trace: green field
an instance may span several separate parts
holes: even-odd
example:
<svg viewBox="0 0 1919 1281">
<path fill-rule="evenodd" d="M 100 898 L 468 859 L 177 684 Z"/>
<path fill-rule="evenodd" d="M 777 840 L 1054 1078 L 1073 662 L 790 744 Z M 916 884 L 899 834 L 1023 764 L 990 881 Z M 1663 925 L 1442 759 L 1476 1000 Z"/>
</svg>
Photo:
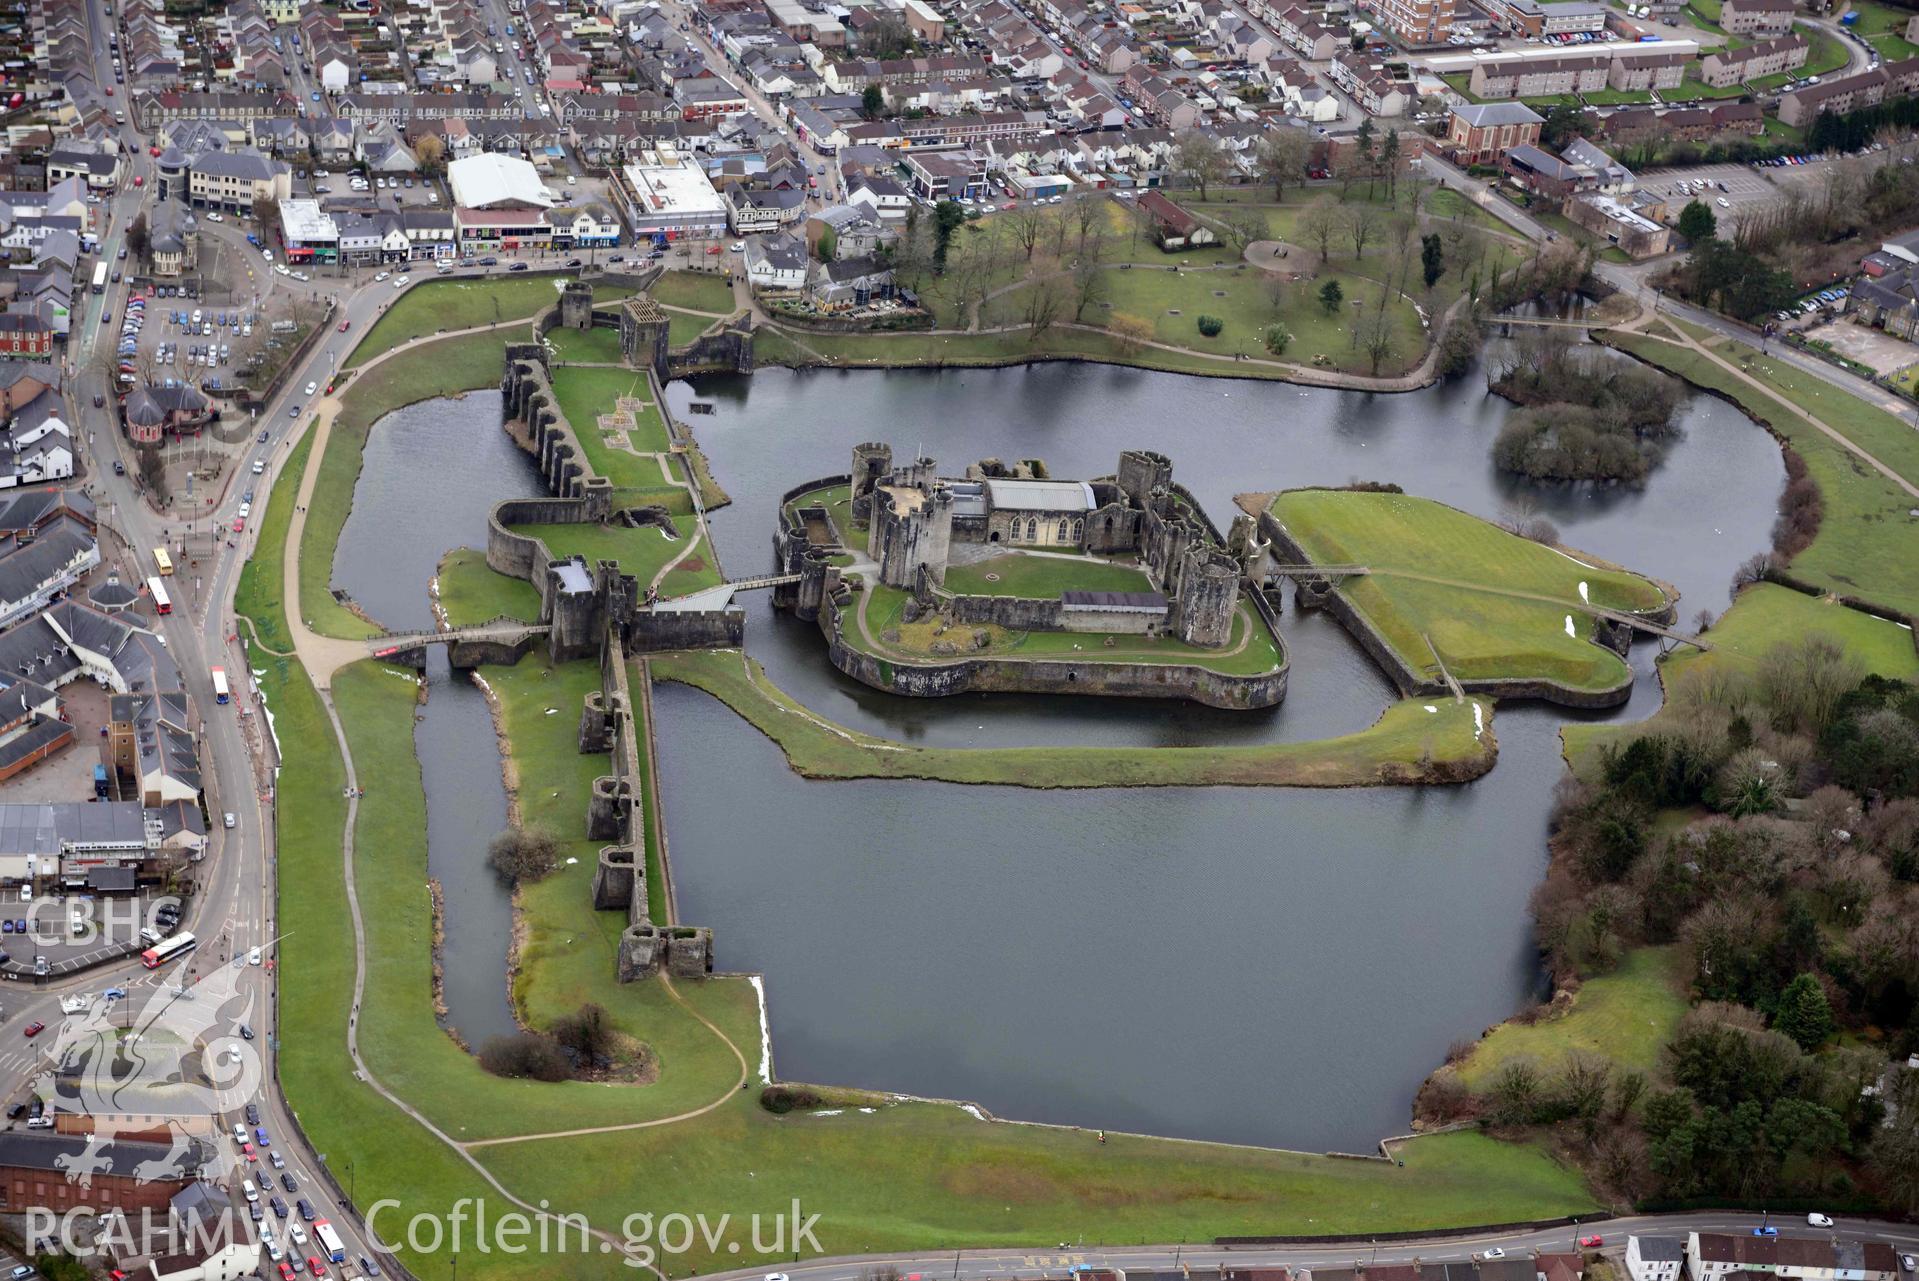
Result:
<svg viewBox="0 0 1919 1281">
<path fill-rule="evenodd" d="M 1580 609 L 1582 582 L 1590 605 L 1624 611 L 1656 610 L 1666 603 L 1662 591 L 1639 576 L 1522 539 L 1478 518 L 1430 500 L 1400 494 L 1297 489 L 1278 496 L 1271 510 L 1315 563 L 1361 565 L 1375 572 L 1345 579 L 1340 589 L 1414 670 L 1437 676 L 1436 657 L 1459 679 L 1539 679 L 1581 690 L 1612 688 L 1631 676 L 1618 654 L 1589 642 L 1594 620 Z"/>
<path fill-rule="evenodd" d="M 687 540 L 699 540 L 698 520 L 691 516 L 673 516 L 677 537 L 669 538 L 663 529 L 653 525 L 634 528 L 588 524 L 514 525 L 511 531 L 543 540 L 554 558 L 565 559 L 578 554 L 585 557 L 589 565 L 603 559 L 618 560 L 622 572 L 636 577 L 643 589 L 650 584 L 665 564 L 687 546 Z M 659 584 L 661 595 L 671 597 L 719 584 L 722 577 L 699 546 Z"/>
<path fill-rule="evenodd" d="M 252 621 L 255 640 L 284 656 L 293 650 L 285 619 L 283 556 L 298 488 L 311 452 L 313 436 L 308 432 L 281 462 L 263 511 L 256 523 L 254 554 L 242 566 L 235 592 L 235 613 Z"/>
<path fill-rule="evenodd" d="M 548 332 L 546 339 L 553 349 L 555 362 L 621 364 L 622 360 L 619 331 L 613 328 L 595 327 L 582 331 L 565 327 L 558 327 Z"/>
<path fill-rule="evenodd" d="M 1470 1088 L 1483 1089 L 1506 1063 L 1529 1059 L 1548 1076 L 1569 1053 L 1582 1052 L 1605 1058 L 1617 1066 L 1653 1074 L 1664 1046 L 1670 1041 L 1687 1006 L 1681 949 L 1669 946 L 1640 948 L 1629 952 L 1616 971 L 1584 981 L 1567 1013 L 1528 1024 L 1503 1022 L 1478 1041 L 1469 1055 L 1450 1069 Z"/>
<path fill-rule="evenodd" d="M 411 339 L 439 332 L 472 328 L 531 317 L 558 300 L 560 288 L 570 276 L 526 274 L 493 278 L 424 281 L 405 290 L 370 328 L 343 366 L 351 368 Z M 606 301 L 626 296 L 631 290 L 602 282 L 595 285 L 595 301 Z"/>
<path fill-rule="evenodd" d="M 650 380 L 644 372 L 621 368 L 563 367 L 552 370 L 551 381 L 561 411 L 573 427 L 591 468 L 614 484 L 616 507 L 661 505 L 676 513 L 691 513 L 693 502 L 685 490 L 668 482 L 655 455 L 669 452 L 671 444 L 664 418 L 653 397 Z M 600 414 L 613 413 L 620 398 L 633 398 L 645 402 L 635 413 L 635 427 L 625 432 L 624 448 L 619 442 L 619 433 L 603 433 L 597 421 Z"/>
<path fill-rule="evenodd" d="M 1090 591 L 1145 592 L 1154 590 L 1144 571 L 1134 566 L 1094 557 L 1013 552 L 966 564 L 949 564 L 944 581 L 945 589 L 957 595 L 986 595 L 1052 599 L 1069 590 Z"/>
<path fill-rule="evenodd" d="M 342 396 L 312 496 L 300 552 L 300 608 L 311 629 L 323 635 L 356 639 L 376 634 L 378 630 L 337 602 L 329 591 L 335 547 L 351 507 L 353 491 L 363 464 L 363 448 L 373 424 L 394 410 L 418 401 L 499 385 L 507 331 L 469 335 L 429 343 L 390 358 L 357 379 Z M 477 416 L 470 425 L 474 432 L 502 430 L 496 417 Z"/>
<path fill-rule="evenodd" d="M 1684 646 L 1661 659 L 1661 677 L 1669 691 L 1679 682 L 1715 671 L 1754 672 L 1767 652 L 1778 645 L 1805 637 L 1828 637 L 1869 672 L 1919 683 L 1919 653 L 1914 646 L 1914 633 L 1901 626 L 1821 598 L 1812 597 L 1778 585 L 1763 583 L 1747 587 L 1706 634 L 1714 648 L 1704 653 Z M 1590 769 L 1595 748 L 1623 742 L 1669 722 L 1666 707 L 1645 722 L 1613 723 L 1590 721 L 1568 723 L 1560 729 L 1568 758 L 1578 770 Z"/>
<path fill-rule="evenodd" d="M 743 1095 L 722 1111 L 689 1127 L 481 1150 L 485 1164 L 512 1185 L 548 1186 L 608 1224 L 634 1209 L 689 1203 L 742 1222 L 756 1212 L 768 1223 L 797 1193 L 805 1210 L 821 1212 L 820 1243 L 828 1252 L 871 1253 L 1017 1244 L 1052 1254 L 1063 1236 L 1116 1243 L 1206 1238 L 1216 1234 L 1359 1233 L 1463 1222 L 1484 1215 L 1489 1205 L 1524 1219 L 1562 1215 L 1594 1204 L 1575 1176 L 1534 1145 L 1502 1143 L 1470 1132 L 1417 1139 L 1394 1150 L 1406 1165 L 1143 1139 L 1109 1132 L 1101 1145 L 1092 1131 L 980 1123 L 950 1105 L 894 1104 L 868 1114 L 849 1107 L 837 1115 L 769 1116 Z M 633 1192 L 605 1172 L 618 1168 L 674 1170 L 671 1188 Z M 743 1258 L 722 1254 L 669 1261 L 669 1276 L 740 1266 Z"/>
<path fill-rule="evenodd" d="M 934 749 L 880 739 L 838 725 L 812 712 L 770 682 L 756 662 L 736 652 L 700 651 L 655 657 L 649 661 L 656 679 L 679 681 L 710 692 L 781 747 L 794 771 L 811 778 L 908 778 L 1032 787 L 1097 787 L 1163 785 L 1356 786 L 1376 783 L 1420 781 L 1419 760 L 1429 759 L 1436 774 L 1458 779 L 1476 776 L 1492 764 L 1491 703 L 1481 700 L 1408 700 L 1390 705 L 1371 728 L 1341 738 L 1243 747 Z"/>
<path fill-rule="evenodd" d="M 539 620 L 540 594 L 529 582 L 498 573 L 488 566 L 483 552 L 470 548 L 458 548 L 442 558 L 437 574 L 439 602 L 450 626 L 457 628 L 483 623 L 500 616 L 514 617 L 530 622 Z"/>
<path fill-rule="evenodd" d="M 1919 502 L 1802 418 L 1801 411 L 1810 412 L 1910 481 L 1919 477 L 1919 435 L 1899 418 L 1862 401 L 1812 375 L 1738 347 L 1719 353 L 1770 390 L 1762 393 L 1695 352 L 1648 336 L 1609 332 L 1605 341 L 1699 385 L 1723 394 L 1790 443 L 1805 462 L 1822 495 L 1825 515 L 1813 543 L 1792 560 L 1791 573 L 1826 589 L 1919 615 L 1919 556 L 1912 555 L 1911 544 L 1919 527 L 1907 513 Z"/>
<path fill-rule="evenodd" d="M 1853 29 L 1861 35 L 1888 61 L 1904 59 L 1919 54 L 1919 47 L 1904 39 L 1908 23 L 1913 15 L 1912 11 L 1880 3 L 1876 0 L 1847 0 L 1840 10 L 1856 10 L 1860 16 Z"/>
<path fill-rule="evenodd" d="M 664 273 L 648 292 L 662 306 L 688 311 L 706 313 L 708 320 L 714 315 L 731 315 L 736 309 L 733 290 L 729 276 L 717 273 L 671 270 Z"/>
</svg>

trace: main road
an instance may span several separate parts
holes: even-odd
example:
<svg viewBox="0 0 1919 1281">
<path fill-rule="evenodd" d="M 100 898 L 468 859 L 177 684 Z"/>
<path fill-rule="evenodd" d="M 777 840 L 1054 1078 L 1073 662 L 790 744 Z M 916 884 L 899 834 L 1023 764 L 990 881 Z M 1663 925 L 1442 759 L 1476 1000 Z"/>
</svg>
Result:
<svg viewBox="0 0 1919 1281">
<path fill-rule="evenodd" d="M 1684 1235 L 1691 1231 L 1746 1234 L 1766 1223 L 1784 1234 L 1848 1240 L 1886 1241 L 1902 1252 L 1902 1273 L 1909 1281 L 1916 1273 L 1903 1263 L 1919 1246 L 1919 1225 L 1861 1218 L 1837 1218 L 1833 1228 L 1812 1228 L 1803 1217 L 1715 1212 L 1621 1217 L 1550 1229 L 1443 1233 L 1387 1242 L 1356 1238 L 1346 1241 L 1223 1247 L 1207 1243 L 1146 1245 L 1137 1247 L 1060 1243 L 1054 1250 L 1012 1248 L 921 1253 L 827 1257 L 778 1265 L 788 1281 L 867 1281 L 885 1270 L 897 1269 L 904 1281 L 1003 1281 L 1064 1277 L 1071 1270 L 1102 1267 L 1161 1271 L 1185 1268 L 1197 1279 L 1226 1268 L 1324 1269 L 1396 1264 L 1466 1262 L 1496 1250 L 1518 1258 L 1532 1252 L 1577 1251 L 1579 1239 L 1599 1235 L 1605 1254 L 1621 1254 L 1629 1234 Z M 763 1268 L 713 1273 L 704 1281 L 759 1281 L 769 1275 Z M 1487 1206 L 1480 1213 L 1496 1217 L 1499 1207 Z"/>
</svg>

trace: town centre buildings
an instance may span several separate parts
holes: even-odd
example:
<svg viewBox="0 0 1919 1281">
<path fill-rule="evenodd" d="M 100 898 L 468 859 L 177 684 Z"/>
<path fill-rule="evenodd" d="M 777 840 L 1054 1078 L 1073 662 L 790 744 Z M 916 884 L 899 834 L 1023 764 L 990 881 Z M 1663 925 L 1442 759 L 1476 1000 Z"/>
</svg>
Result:
<svg viewBox="0 0 1919 1281">
<path fill-rule="evenodd" d="M 657 235 L 713 237 L 725 233 L 729 208 L 701 167 L 691 156 L 663 148 L 643 153 L 640 163 L 624 165 L 616 171 L 613 193 L 636 239 Z"/>
</svg>

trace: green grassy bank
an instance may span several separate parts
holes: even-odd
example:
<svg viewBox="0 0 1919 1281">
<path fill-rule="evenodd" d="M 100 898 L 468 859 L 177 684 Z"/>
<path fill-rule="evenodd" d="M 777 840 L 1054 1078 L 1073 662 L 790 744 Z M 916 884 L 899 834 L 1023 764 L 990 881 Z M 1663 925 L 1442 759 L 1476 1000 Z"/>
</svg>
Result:
<svg viewBox="0 0 1919 1281">
<path fill-rule="evenodd" d="M 1352 786 L 1474 777 L 1490 767 L 1496 754 L 1489 703 L 1410 700 L 1390 705 L 1373 727 L 1341 738 L 1248 747 L 1172 748 L 1024 748 L 956 749 L 925 748 L 883 740 L 842 727 L 813 713 L 770 682 L 757 663 L 736 651 L 696 651 L 654 657 L 649 664 L 656 678 L 690 684 L 714 695 L 779 745 L 798 774 L 816 778 L 908 778 L 1035 787 L 1084 787 L 1174 785 Z M 1485 733 L 1475 738 L 1475 706 L 1485 721 Z"/>
<path fill-rule="evenodd" d="M 1910 551 L 1919 526 L 1907 513 L 1919 502 L 1802 417 L 1809 412 L 1910 481 L 1919 478 L 1919 436 L 1907 423 L 1811 375 L 1734 345 L 1717 353 L 1768 389 L 1760 391 L 1697 352 L 1652 337 L 1615 331 L 1605 334 L 1606 342 L 1732 401 L 1791 445 L 1820 489 L 1825 512 L 1816 538 L 1791 561 L 1792 574 L 1839 594 L 1852 596 L 1912 614 L 1919 614 L 1919 558 Z M 1696 338 L 1708 337 L 1704 330 L 1690 329 Z"/>
<path fill-rule="evenodd" d="M 1518 537 L 1483 520 L 1434 501 L 1402 494 L 1298 489 L 1277 496 L 1271 511 L 1315 563 L 1363 565 L 1373 572 L 1345 579 L 1339 588 L 1413 670 L 1437 677 L 1440 660 L 1459 679 L 1540 679 L 1578 690 L 1611 689 L 1630 677 L 1624 661 L 1612 651 L 1589 642 L 1596 624 L 1581 604 L 1626 611 L 1657 609 L 1666 603 L 1662 591 L 1639 576 Z"/>
<path fill-rule="evenodd" d="M 563 284 L 573 276 L 530 273 L 493 278 L 430 280 L 411 286 L 375 321 L 342 367 L 349 368 L 364 364 L 380 354 L 413 339 L 433 334 L 531 318 L 557 301 Z M 627 287 L 598 281 L 593 288 L 596 303 L 627 297 L 632 291 Z"/>
<path fill-rule="evenodd" d="M 390 412 L 421 400 L 450 396 L 499 384 L 507 336 L 504 331 L 471 335 L 429 343 L 392 357 L 357 380 L 341 397 L 341 408 L 333 423 L 310 501 L 300 554 L 301 611 L 314 632 L 353 640 L 376 634 L 378 629 L 337 602 L 329 592 L 335 548 L 351 507 L 354 488 L 363 464 L 364 445 L 373 424 Z M 470 425 L 475 433 L 501 430 L 496 416 L 478 416 Z"/>
</svg>

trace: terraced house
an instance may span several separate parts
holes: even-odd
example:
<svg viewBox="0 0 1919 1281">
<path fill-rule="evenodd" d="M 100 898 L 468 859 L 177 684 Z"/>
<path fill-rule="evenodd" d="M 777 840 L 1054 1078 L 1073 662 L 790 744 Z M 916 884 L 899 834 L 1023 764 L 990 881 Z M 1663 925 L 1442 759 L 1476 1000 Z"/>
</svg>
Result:
<svg viewBox="0 0 1919 1281">
<path fill-rule="evenodd" d="M 188 120 L 219 121 L 231 126 L 244 126 L 257 119 L 276 116 L 294 116 L 300 114 L 299 104 L 291 95 L 284 93 L 248 92 L 196 92 L 164 91 L 137 94 L 133 106 L 133 120 L 143 132 L 152 133 L 173 122 Z"/>
<path fill-rule="evenodd" d="M 1700 78 L 1706 85 L 1719 88 L 1728 87 L 1764 77 L 1795 70 L 1805 65 L 1811 45 L 1803 36 L 1791 35 L 1758 42 L 1739 49 L 1715 49 L 1700 60 Z"/>
<path fill-rule="evenodd" d="M 1727 33 L 1737 35 L 1775 35 L 1791 32 L 1795 8 L 1794 0 L 1725 0 L 1720 12 L 1720 25 Z"/>
<path fill-rule="evenodd" d="M 1857 73 L 1787 92 L 1779 98 L 1778 117 L 1783 123 L 1796 127 L 1807 125 L 1824 111 L 1840 114 L 1919 91 L 1919 57 L 1898 62 L 1882 64 Z"/>
</svg>

